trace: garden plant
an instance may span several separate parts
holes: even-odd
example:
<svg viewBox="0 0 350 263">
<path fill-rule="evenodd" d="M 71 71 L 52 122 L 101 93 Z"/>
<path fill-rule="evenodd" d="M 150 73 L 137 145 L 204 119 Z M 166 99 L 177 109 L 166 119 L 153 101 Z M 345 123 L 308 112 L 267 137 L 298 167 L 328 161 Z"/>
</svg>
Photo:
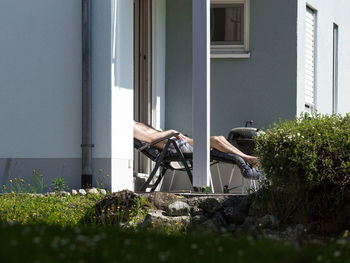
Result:
<svg viewBox="0 0 350 263">
<path fill-rule="evenodd" d="M 350 209 L 350 116 L 315 114 L 311 116 L 306 114 L 289 121 L 282 121 L 256 138 L 257 152 L 266 178 L 262 181 L 262 186 L 256 197 L 263 209 L 279 217 L 282 223 L 292 222 L 306 224 L 313 224 L 316 232 L 329 235 L 335 235 L 349 228 Z"/>
</svg>

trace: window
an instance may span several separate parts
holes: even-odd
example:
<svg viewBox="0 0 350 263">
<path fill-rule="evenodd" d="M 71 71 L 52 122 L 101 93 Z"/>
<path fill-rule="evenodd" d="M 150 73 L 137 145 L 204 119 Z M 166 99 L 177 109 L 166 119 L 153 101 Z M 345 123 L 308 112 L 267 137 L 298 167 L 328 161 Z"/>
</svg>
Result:
<svg viewBox="0 0 350 263">
<path fill-rule="evenodd" d="M 313 113 L 315 109 L 316 87 L 316 49 L 316 11 L 308 7 L 307 7 L 306 11 L 305 30 L 305 91 L 304 95 L 305 101 L 305 112 Z"/>
<path fill-rule="evenodd" d="M 249 57 L 249 0 L 211 0 L 210 19 L 210 29 L 211 51 L 211 57 L 216 58 L 245 57 Z"/>
<path fill-rule="evenodd" d="M 338 113 L 338 26 L 337 24 L 333 24 L 333 75 L 332 102 L 332 112 L 334 113 Z"/>
</svg>

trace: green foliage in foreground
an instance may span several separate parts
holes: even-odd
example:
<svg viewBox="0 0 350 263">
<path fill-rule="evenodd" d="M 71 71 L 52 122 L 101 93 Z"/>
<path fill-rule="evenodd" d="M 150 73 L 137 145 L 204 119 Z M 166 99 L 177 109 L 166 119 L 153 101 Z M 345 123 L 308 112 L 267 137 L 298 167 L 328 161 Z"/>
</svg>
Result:
<svg viewBox="0 0 350 263">
<path fill-rule="evenodd" d="M 311 221 L 318 221 L 325 222 L 322 232 L 332 232 L 341 230 L 336 227 L 346 228 L 350 218 L 350 114 L 345 116 L 316 114 L 311 117 L 307 115 L 277 124 L 256 139 L 257 143 L 257 153 L 266 176 L 260 195 L 264 198 L 269 210 L 284 220 L 296 217 L 304 223 Z"/>
<path fill-rule="evenodd" d="M 114 227 L 84 227 L 64 228 L 44 226 L 1 226 L 0 247 L 1 259 L 5 262 L 139 262 L 181 262 L 186 263 L 203 262 L 284 262 L 288 263 L 299 262 L 350 262 L 350 246 L 343 241 L 333 242 L 327 245 L 307 245 L 300 247 L 292 242 L 267 240 L 255 240 L 251 238 L 234 238 L 205 235 L 172 236 L 151 232 L 139 232 L 123 231 Z"/>
<path fill-rule="evenodd" d="M 326 245 L 300 245 L 288 241 L 256 240 L 251 237 L 237 238 L 207 234 L 177 232 L 157 232 L 139 229 L 135 230 L 122 230 L 116 227 L 94 224 L 88 226 L 86 221 L 82 220 L 86 214 L 91 214 L 91 209 L 99 197 L 93 195 L 89 196 L 59 197 L 55 196 L 43 197 L 26 194 L 2 194 L 0 198 L 0 227 L 0 248 L 1 262 L 122 262 L 211 262 L 285 262 L 289 263 L 298 262 L 350 262 L 350 245 L 344 240 L 333 241 Z"/>
<path fill-rule="evenodd" d="M 37 195 L 23 194 L 2 194 L 0 197 L 0 221 L 9 223 L 30 224 L 43 224 L 65 226 L 72 226 L 78 224 L 84 218 L 86 214 L 101 196 L 92 195 L 82 196 L 69 196 L 65 197 L 53 196 L 41 197 Z"/>
</svg>

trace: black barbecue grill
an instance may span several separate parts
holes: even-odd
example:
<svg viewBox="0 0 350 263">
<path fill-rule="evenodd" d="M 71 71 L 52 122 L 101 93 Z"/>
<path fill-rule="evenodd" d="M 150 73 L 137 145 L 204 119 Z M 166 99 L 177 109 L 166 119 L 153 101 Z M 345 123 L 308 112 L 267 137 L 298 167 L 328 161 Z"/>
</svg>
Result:
<svg viewBox="0 0 350 263">
<path fill-rule="evenodd" d="M 259 129 L 252 127 L 253 122 L 251 119 L 250 121 L 246 121 L 245 127 L 240 127 L 232 129 L 229 133 L 228 137 L 228 141 L 244 153 L 250 155 L 254 155 L 255 148 L 255 144 L 254 137 L 258 135 L 258 133 Z"/>
</svg>

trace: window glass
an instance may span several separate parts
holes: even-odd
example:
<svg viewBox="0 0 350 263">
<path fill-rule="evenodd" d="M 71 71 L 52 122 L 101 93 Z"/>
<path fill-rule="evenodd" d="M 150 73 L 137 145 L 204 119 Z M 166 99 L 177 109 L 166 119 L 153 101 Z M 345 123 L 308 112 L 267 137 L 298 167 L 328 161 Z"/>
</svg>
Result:
<svg viewBox="0 0 350 263">
<path fill-rule="evenodd" d="M 211 44 L 216 45 L 244 45 L 244 4 L 213 4 L 211 7 Z"/>
</svg>

